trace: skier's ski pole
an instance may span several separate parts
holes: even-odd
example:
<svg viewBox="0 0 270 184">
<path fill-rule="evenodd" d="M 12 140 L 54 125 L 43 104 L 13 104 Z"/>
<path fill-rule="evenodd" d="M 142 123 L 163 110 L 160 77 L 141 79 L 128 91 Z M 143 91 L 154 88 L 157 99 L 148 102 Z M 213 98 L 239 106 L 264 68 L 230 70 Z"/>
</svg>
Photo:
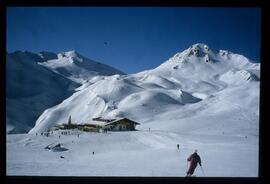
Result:
<svg viewBox="0 0 270 184">
<path fill-rule="evenodd" d="M 188 162 L 187 160 L 186 172 L 187 174 L 188 170 Z"/>
<path fill-rule="evenodd" d="M 205 175 L 204 171 L 201 165 L 200 167 L 202 172 L 205 177 Z"/>
</svg>

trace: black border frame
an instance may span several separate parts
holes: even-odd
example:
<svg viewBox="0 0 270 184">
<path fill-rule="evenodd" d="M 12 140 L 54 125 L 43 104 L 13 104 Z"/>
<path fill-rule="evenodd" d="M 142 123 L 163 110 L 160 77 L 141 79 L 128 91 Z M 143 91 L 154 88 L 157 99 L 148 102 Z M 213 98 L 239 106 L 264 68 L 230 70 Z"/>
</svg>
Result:
<svg viewBox="0 0 270 184">
<path fill-rule="evenodd" d="M 6 7 L 25 7 L 42 6 L 69 7 L 73 6 L 78 7 L 88 6 L 107 7 L 171 7 L 173 6 L 180 7 L 248 7 L 261 8 L 261 61 L 260 107 L 259 152 L 259 178 L 239 177 L 206 177 L 202 178 L 166 177 L 54 177 L 32 176 L 6 176 L 6 147 L 5 114 L 5 105 L 1 106 L 3 109 L 1 116 L 2 121 L 1 136 L 2 145 L 5 145 L 4 150 L 2 146 L 1 159 L 1 164 L 2 168 L 1 177 L 5 178 L 6 183 L 77 183 L 108 183 L 112 184 L 117 183 L 231 183 L 248 183 L 266 183 L 266 179 L 270 176 L 267 171 L 269 150 L 266 145 L 270 139 L 267 130 L 270 130 L 268 127 L 268 118 L 267 109 L 269 102 L 268 96 L 270 93 L 267 85 L 268 83 L 268 74 L 270 58 L 269 56 L 270 42 L 269 38 L 270 30 L 269 8 L 266 3 L 261 0 L 181 0 L 133 0 L 117 0 L 113 1 L 107 0 L 75 0 L 77 1 L 69 0 L 2 0 L 0 3 L 1 22 L 0 27 L 1 39 L 2 43 L 0 46 L 1 50 L 0 52 L 2 60 L 5 63 L 6 53 Z M 2 102 L 5 103 L 5 64 L 2 67 L 1 77 L 3 77 L 1 94 L 3 98 Z"/>
</svg>

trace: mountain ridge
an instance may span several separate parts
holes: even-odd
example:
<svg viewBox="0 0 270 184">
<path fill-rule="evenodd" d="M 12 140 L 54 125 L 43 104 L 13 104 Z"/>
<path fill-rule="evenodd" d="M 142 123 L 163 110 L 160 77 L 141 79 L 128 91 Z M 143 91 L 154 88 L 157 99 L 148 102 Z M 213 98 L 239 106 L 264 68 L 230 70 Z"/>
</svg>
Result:
<svg viewBox="0 0 270 184">
<path fill-rule="evenodd" d="M 35 126 L 29 133 L 44 131 L 57 124 L 66 122 L 67 117 L 71 115 L 75 123 L 82 124 L 86 122 L 91 122 L 92 118 L 98 117 L 111 118 L 118 118 L 127 117 L 142 122 L 141 128 L 149 125 L 158 127 L 162 129 L 166 129 L 171 126 L 165 127 L 159 123 L 156 117 L 161 117 L 166 120 L 166 114 L 174 114 L 174 112 L 181 114 L 186 111 L 196 117 L 201 116 L 205 109 L 204 104 L 210 104 L 209 109 L 217 105 L 210 102 L 215 98 L 217 104 L 221 104 L 221 111 L 216 117 L 223 116 L 230 110 L 232 114 L 236 113 L 226 105 L 225 107 L 223 99 L 229 99 L 230 103 L 235 103 L 241 106 L 244 104 L 249 108 L 251 102 L 245 98 L 233 101 L 232 100 L 241 93 L 245 94 L 252 99 L 253 107 L 246 112 L 255 111 L 258 107 L 258 103 L 260 72 L 260 64 L 255 64 L 245 57 L 240 56 L 231 52 L 227 52 L 229 57 L 222 56 L 221 51 L 214 51 L 204 44 L 195 44 L 177 55 L 178 61 L 171 62 L 170 59 L 166 61 L 156 68 L 134 74 L 124 75 L 116 75 L 99 78 L 92 83 L 82 87 L 69 98 L 62 103 L 46 110 L 38 119 Z M 191 121 L 190 117 L 187 119 L 176 115 L 170 122 L 176 126 L 178 118 L 184 121 Z M 204 51 L 213 54 L 207 62 L 207 55 Z M 241 91 L 249 86 L 252 90 Z M 211 62 L 211 58 L 215 58 L 216 61 Z M 181 60 L 186 59 L 185 63 Z M 235 90 L 235 94 L 231 94 Z"/>
<path fill-rule="evenodd" d="M 76 77 L 70 79 L 69 77 L 58 72 L 49 67 L 43 66 L 48 62 L 57 59 L 59 54 L 43 51 L 38 54 L 27 51 L 18 51 L 11 53 L 7 53 L 6 58 L 6 105 L 7 109 L 6 114 L 6 133 L 26 133 L 33 127 L 35 122 L 42 112 L 48 108 L 58 104 L 68 97 L 73 94 L 76 89 L 86 80 L 95 80 L 95 76 L 101 76 L 98 72 L 99 67 L 91 68 L 91 65 L 84 68 L 84 65 L 80 65 L 77 72 L 84 71 L 84 75 L 85 79 L 80 80 L 76 80 Z M 113 74 L 119 71 L 112 68 L 108 66 L 108 72 L 102 74 Z M 76 57 L 80 55 L 72 51 L 68 53 L 70 57 Z M 102 69 L 106 69 L 107 65 L 103 65 L 100 63 Z M 91 62 L 91 60 L 84 59 L 84 62 Z M 61 69 L 65 72 L 65 66 Z"/>
</svg>

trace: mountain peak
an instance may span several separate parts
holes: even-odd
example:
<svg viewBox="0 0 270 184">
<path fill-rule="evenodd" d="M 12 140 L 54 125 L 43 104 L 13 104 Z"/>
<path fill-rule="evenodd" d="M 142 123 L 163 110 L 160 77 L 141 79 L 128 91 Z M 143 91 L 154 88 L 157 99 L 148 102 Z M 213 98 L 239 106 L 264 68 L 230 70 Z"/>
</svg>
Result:
<svg viewBox="0 0 270 184">
<path fill-rule="evenodd" d="M 208 45 L 207 45 L 203 43 L 195 43 L 197 44 L 193 44 L 190 48 L 193 48 L 196 49 L 194 48 L 199 49 L 209 49 Z"/>
<path fill-rule="evenodd" d="M 203 43 L 198 43 L 191 45 L 189 48 L 181 52 L 176 53 L 173 57 L 169 59 L 169 62 L 184 62 L 186 58 L 188 58 L 192 56 L 200 57 L 204 57 L 204 56 L 208 55 L 211 50 L 209 49 L 208 45 L 207 45 Z"/>
<path fill-rule="evenodd" d="M 79 54 L 74 50 L 70 50 L 72 51 L 63 52 L 59 53 L 58 56 L 60 58 L 66 57 L 67 58 L 75 58 L 80 56 L 80 54 Z"/>
<path fill-rule="evenodd" d="M 78 54 L 75 50 L 71 50 L 64 53 L 66 54 L 66 55 L 71 57 L 78 56 Z"/>
<path fill-rule="evenodd" d="M 199 70 L 205 71 L 206 70 L 212 70 L 213 67 L 217 68 L 214 70 L 225 70 L 225 68 L 233 68 L 242 69 L 245 67 L 249 67 L 249 69 L 259 68 L 258 64 L 254 63 L 244 56 L 239 54 L 234 53 L 226 50 L 220 50 L 210 49 L 207 44 L 201 43 L 197 43 L 192 45 L 188 48 L 181 52 L 176 53 L 176 54 L 158 67 L 157 69 L 162 71 L 167 69 L 163 69 L 166 68 L 174 69 L 171 71 L 180 71 L 179 68 L 183 71 L 189 70 L 191 68 L 196 68 L 196 73 Z"/>
<path fill-rule="evenodd" d="M 205 54 L 208 54 L 210 50 L 208 46 L 206 44 L 200 43 L 196 43 L 198 44 L 193 44 L 188 50 L 188 55 L 191 56 L 189 55 L 194 55 L 198 57 L 199 56 L 201 56 Z"/>
</svg>

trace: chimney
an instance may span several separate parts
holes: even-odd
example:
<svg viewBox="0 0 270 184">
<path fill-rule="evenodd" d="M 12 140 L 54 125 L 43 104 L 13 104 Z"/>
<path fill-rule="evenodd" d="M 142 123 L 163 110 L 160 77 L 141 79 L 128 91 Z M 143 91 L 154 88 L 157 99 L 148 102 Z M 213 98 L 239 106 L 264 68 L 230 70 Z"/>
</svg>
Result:
<svg viewBox="0 0 270 184">
<path fill-rule="evenodd" d="M 68 125 L 71 125 L 71 115 L 69 116 Z"/>
</svg>

